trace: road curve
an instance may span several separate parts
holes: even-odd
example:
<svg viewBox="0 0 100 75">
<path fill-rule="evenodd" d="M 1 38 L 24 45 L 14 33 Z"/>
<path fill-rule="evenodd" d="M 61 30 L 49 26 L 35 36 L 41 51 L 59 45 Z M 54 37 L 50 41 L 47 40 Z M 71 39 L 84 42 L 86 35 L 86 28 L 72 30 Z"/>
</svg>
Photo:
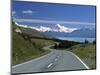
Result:
<svg viewBox="0 0 100 75">
<path fill-rule="evenodd" d="M 67 70 L 65 71 L 70 70 L 76 70 L 83 69 L 81 70 L 85 69 L 89 69 L 89 67 L 77 56 L 71 52 L 62 50 L 50 49 L 51 46 L 47 46 L 49 47 L 44 47 L 43 49 L 52 51 L 50 53 L 35 59 L 29 61 L 24 63 L 13 66 L 12 67 L 12 74 L 19 73 L 25 73 L 32 72 L 30 73 L 35 72 L 47 72 L 50 71 L 48 72 L 53 71 L 60 71 Z"/>
</svg>

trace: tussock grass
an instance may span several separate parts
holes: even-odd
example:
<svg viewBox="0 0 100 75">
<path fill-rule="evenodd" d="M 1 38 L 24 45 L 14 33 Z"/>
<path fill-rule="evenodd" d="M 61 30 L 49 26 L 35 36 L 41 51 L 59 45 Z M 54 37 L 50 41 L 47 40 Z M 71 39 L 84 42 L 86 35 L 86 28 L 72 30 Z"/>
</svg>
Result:
<svg viewBox="0 0 100 75">
<path fill-rule="evenodd" d="M 12 63 L 13 65 L 21 63 L 32 59 L 40 56 L 48 53 L 50 51 L 44 51 L 40 50 L 34 46 L 31 44 L 33 43 L 31 43 L 27 40 L 23 39 L 23 37 L 21 37 L 18 33 L 14 32 L 13 35 L 13 52 L 12 50 L 13 56 L 13 62 Z"/>
<path fill-rule="evenodd" d="M 39 47 L 37 48 L 43 48 L 45 46 L 51 45 L 55 43 L 55 42 L 51 40 L 41 39 L 32 38 L 31 40 L 34 44 L 34 45 Z"/>
<path fill-rule="evenodd" d="M 42 39 L 32 39 L 32 40 L 29 38 L 25 39 L 22 35 L 22 34 L 15 32 L 15 29 L 20 28 L 13 23 L 11 24 L 13 25 L 12 32 L 13 30 L 12 37 L 12 65 L 14 65 L 25 62 L 25 61 L 29 61 L 30 60 L 41 56 L 46 54 L 50 52 L 51 51 L 45 50 L 43 50 L 42 47 L 52 44 L 53 44 L 53 41 Z M 34 37 L 36 34 L 39 36 L 41 34 L 36 33 L 35 30 L 33 33 Z M 31 32 L 30 36 L 32 34 L 32 30 Z M 20 29 L 22 29 L 21 26 Z M 29 30 L 28 34 L 30 32 Z M 35 32 L 35 34 L 34 33 Z"/>
<path fill-rule="evenodd" d="M 83 44 L 77 45 L 70 47 L 72 48 L 65 49 L 68 50 L 74 53 L 82 59 L 90 68 L 91 69 L 95 69 L 96 67 L 96 45 L 94 44 L 87 44 L 83 45 L 81 45 Z"/>
</svg>

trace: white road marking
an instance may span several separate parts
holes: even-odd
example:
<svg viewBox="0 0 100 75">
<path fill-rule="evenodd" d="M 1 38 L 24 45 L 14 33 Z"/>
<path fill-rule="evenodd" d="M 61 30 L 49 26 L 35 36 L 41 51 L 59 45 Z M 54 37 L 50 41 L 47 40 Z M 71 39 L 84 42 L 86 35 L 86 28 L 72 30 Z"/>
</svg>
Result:
<svg viewBox="0 0 100 75">
<path fill-rule="evenodd" d="M 25 64 L 30 63 L 34 61 L 39 60 L 42 58 L 46 57 L 46 56 L 51 54 L 53 52 L 50 50 L 53 50 L 49 48 L 55 45 L 49 45 L 51 46 L 47 46 L 42 49 L 47 50 L 49 49 L 51 52 L 47 54 L 40 57 L 36 58 L 32 60 L 27 61 L 13 66 L 11 67 L 14 68 L 21 66 Z"/>
<path fill-rule="evenodd" d="M 50 68 L 53 64 L 54 63 L 50 63 L 47 67 L 48 68 Z"/>
<path fill-rule="evenodd" d="M 27 61 L 23 63 L 12 66 L 12 68 L 15 68 L 21 66 L 25 64 L 30 63 L 34 61 L 39 60 L 42 58 L 46 57 L 46 56 L 51 54 L 52 52 L 49 53 L 40 57 L 36 58 L 32 60 Z"/>
<path fill-rule="evenodd" d="M 18 65 L 12 66 L 12 68 L 18 67 L 22 65 L 23 65 L 37 60 L 40 60 L 41 58 L 44 58 L 46 56 L 52 53 L 52 51 L 49 53 L 45 55 L 40 57 L 33 60 L 30 60 L 31 61 L 25 62 L 21 64 L 18 64 Z M 89 67 L 76 55 L 74 53 L 67 51 L 68 52 L 74 56 L 84 65 L 84 67 L 86 67 L 86 69 L 89 69 Z M 49 68 L 54 65 L 54 63 L 51 63 L 46 67 Z M 61 57 L 61 55 L 58 55 L 57 58 L 55 59 L 55 61 L 58 60 L 59 57 Z M 50 46 L 47 47 L 45 49 L 47 49 L 50 50 L 50 48 L 47 48 L 50 47 Z M 51 49 L 52 50 L 52 49 Z M 53 49 L 54 50 L 54 49 Z"/>
<path fill-rule="evenodd" d="M 67 51 L 68 52 L 70 53 L 78 59 L 86 68 L 86 69 L 90 69 L 89 68 L 78 56 L 71 52 Z"/>
</svg>

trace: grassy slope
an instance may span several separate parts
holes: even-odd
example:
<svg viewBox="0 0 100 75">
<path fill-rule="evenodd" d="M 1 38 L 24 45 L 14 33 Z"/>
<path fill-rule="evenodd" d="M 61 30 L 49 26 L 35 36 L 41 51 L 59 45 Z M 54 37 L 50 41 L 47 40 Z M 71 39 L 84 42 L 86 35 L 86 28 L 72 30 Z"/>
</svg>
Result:
<svg viewBox="0 0 100 75">
<path fill-rule="evenodd" d="M 39 48 L 43 48 L 45 46 L 51 45 L 55 43 L 55 42 L 51 40 L 39 39 L 33 38 L 31 39 L 33 43 L 35 43 L 36 46 L 39 46 Z"/>
<path fill-rule="evenodd" d="M 19 28 L 17 26 L 13 24 L 13 37 L 12 35 L 13 43 L 13 62 L 12 63 L 13 65 L 21 63 L 29 60 L 40 56 L 48 53 L 49 51 L 40 50 L 41 47 L 45 46 L 45 45 L 41 43 L 41 45 L 39 45 L 41 41 L 44 42 L 46 42 L 47 40 L 46 41 L 42 39 L 39 39 L 42 41 L 37 40 L 39 42 L 35 42 L 37 41 L 35 40 L 31 41 L 38 44 L 33 45 L 29 40 L 25 40 L 22 36 L 15 32 L 14 29 Z M 48 39 L 48 42 L 50 42 L 52 41 L 50 41 Z M 47 43 L 47 44 L 48 45 L 50 44 Z"/>
<path fill-rule="evenodd" d="M 91 44 L 88 44 L 84 46 L 80 45 L 77 45 L 67 49 L 68 50 L 74 53 L 80 57 L 90 68 L 91 69 L 95 69 L 96 67 L 96 58 L 95 60 L 96 55 L 95 54 L 96 50 L 95 45 Z"/>
<path fill-rule="evenodd" d="M 19 27 L 22 31 L 23 32 L 32 36 L 39 37 L 47 37 L 45 35 L 33 29 L 27 28 Z"/>
</svg>

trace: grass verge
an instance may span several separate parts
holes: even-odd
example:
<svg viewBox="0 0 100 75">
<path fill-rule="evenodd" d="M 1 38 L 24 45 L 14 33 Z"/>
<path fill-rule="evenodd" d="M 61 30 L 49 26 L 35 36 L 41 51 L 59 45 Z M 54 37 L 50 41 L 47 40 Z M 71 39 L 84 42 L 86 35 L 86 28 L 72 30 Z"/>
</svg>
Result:
<svg viewBox="0 0 100 75">
<path fill-rule="evenodd" d="M 78 44 L 80 45 L 76 45 L 71 47 L 67 49 L 65 49 L 74 53 L 78 56 L 88 65 L 90 69 L 95 69 L 96 67 L 96 45 L 94 44 L 84 44 L 86 45 Z"/>
</svg>

